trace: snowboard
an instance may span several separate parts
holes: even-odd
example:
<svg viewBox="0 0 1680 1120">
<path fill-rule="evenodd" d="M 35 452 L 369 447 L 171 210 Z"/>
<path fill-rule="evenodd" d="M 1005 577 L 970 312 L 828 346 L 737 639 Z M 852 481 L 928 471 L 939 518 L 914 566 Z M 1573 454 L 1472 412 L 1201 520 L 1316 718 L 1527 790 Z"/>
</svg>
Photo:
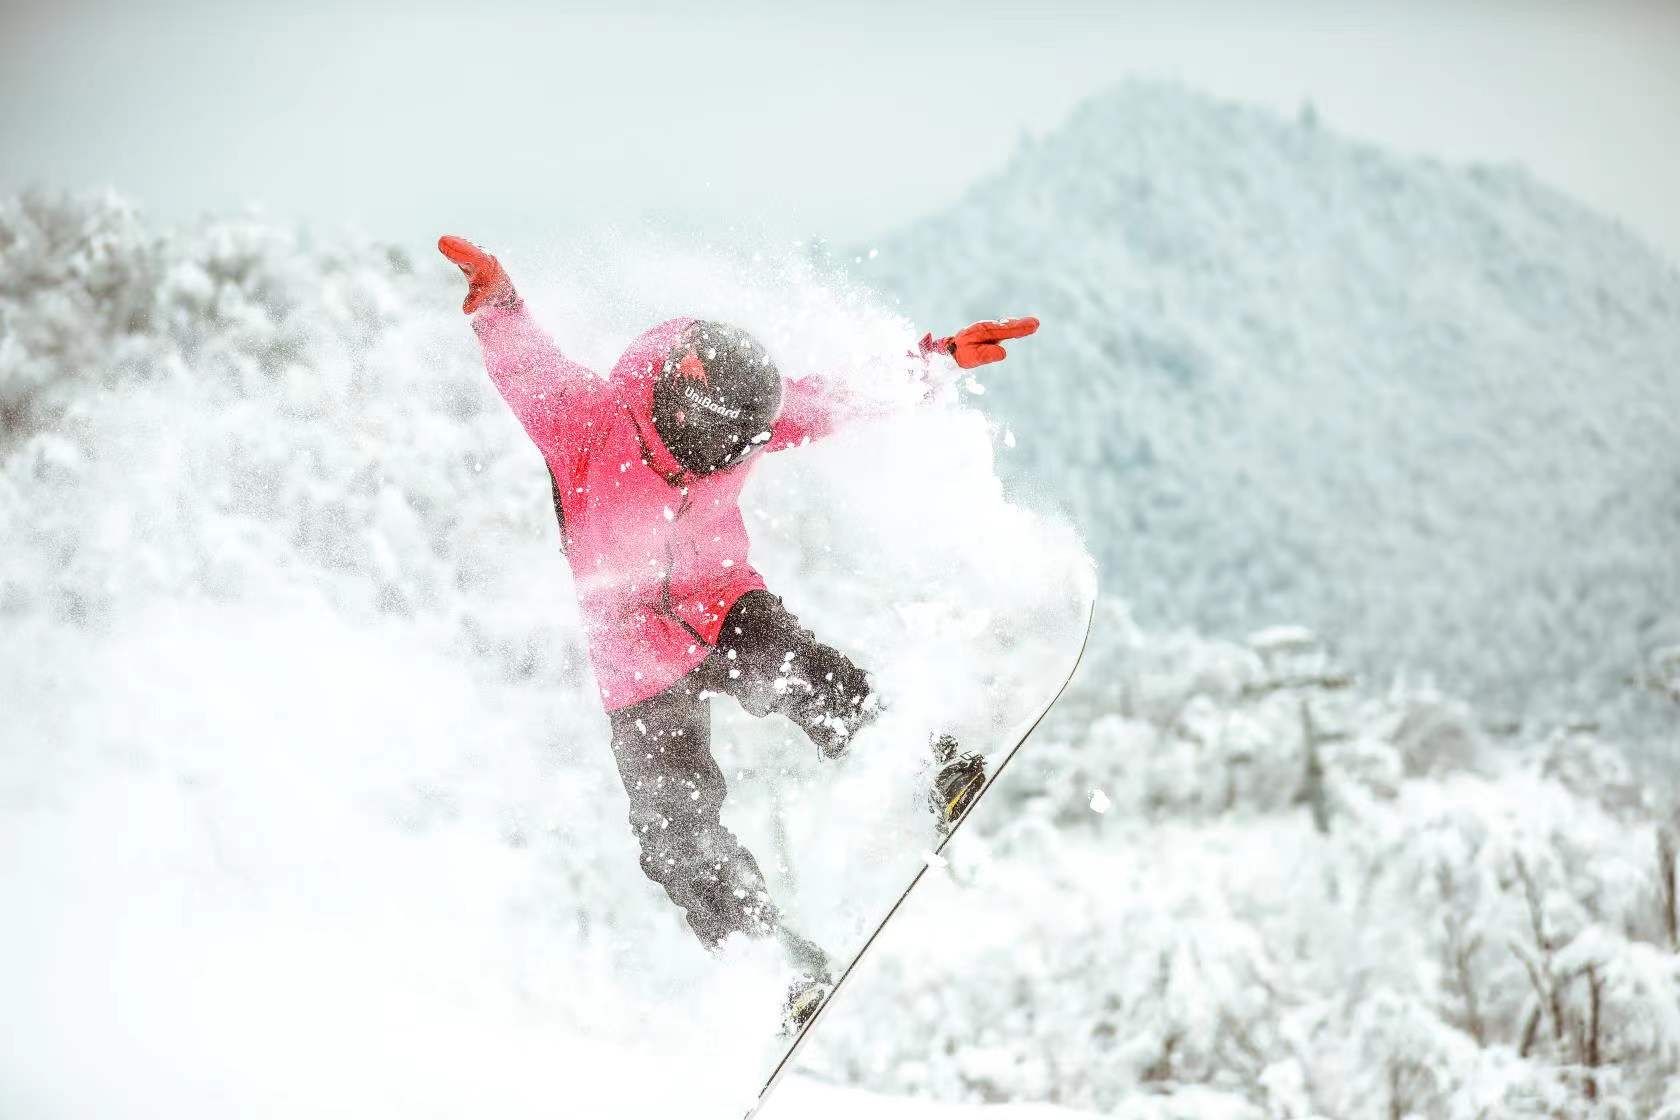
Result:
<svg viewBox="0 0 1680 1120">
<path fill-rule="evenodd" d="M 771 1070 L 745 1120 L 756 1117 L 782 1078 L 791 1068 L 802 1047 L 827 1012 L 882 932 L 901 908 L 965 823 L 971 819 L 1010 762 L 1065 692 L 1081 663 L 1089 641 L 1096 605 L 1094 598 L 1087 608 L 1080 640 L 1053 690 L 1014 735 L 1004 737 L 1004 750 L 986 754 L 988 769 L 985 782 L 961 816 L 944 831 L 930 854 L 920 865 L 838 974 L 828 995 L 792 1037 Z"/>
</svg>

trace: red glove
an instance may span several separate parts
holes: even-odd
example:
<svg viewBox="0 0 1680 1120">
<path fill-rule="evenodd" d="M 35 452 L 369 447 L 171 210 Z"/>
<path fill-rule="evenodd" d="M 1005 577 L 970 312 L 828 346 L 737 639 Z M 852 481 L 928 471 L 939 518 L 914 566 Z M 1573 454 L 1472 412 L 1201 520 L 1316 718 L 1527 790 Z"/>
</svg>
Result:
<svg viewBox="0 0 1680 1120">
<path fill-rule="evenodd" d="M 506 273 L 496 258 L 460 237 L 447 235 L 440 238 L 438 245 L 439 251 L 459 267 L 468 280 L 468 293 L 463 303 L 463 312 L 470 314 L 486 305 L 510 309 L 518 306 L 520 301 Z"/>
<path fill-rule="evenodd" d="M 925 355 L 935 352 L 950 353 L 960 368 L 967 369 L 1002 360 L 1006 355 L 1000 341 L 1030 336 L 1038 329 L 1039 321 L 1036 317 L 1027 317 L 983 321 L 967 327 L 950 337 L 934 339 L 929 332 L 919 343 L 920 352 Z"/>
</svg>

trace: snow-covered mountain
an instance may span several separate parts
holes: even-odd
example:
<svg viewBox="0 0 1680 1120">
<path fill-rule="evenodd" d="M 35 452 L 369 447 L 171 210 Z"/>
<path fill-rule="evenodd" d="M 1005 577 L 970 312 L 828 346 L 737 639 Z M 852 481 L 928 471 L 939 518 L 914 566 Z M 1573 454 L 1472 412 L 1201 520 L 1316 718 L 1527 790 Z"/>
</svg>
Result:
<svg viewBox="0 0 1680 1120">
<path fill-rule="evenodd" d="M 1159 84 L 1129 83 L 1087 103 L 952 206 L 857 254 L 855 274 L 896 297 L 915 320 L 939 325 L 1004 314 L 1040 314 L 1044 329 L 985 381 L 981 406 L 1012 430 L 1017 446 L 999 459 L 1006 477 L 1058 489 L 1099 552 L 1107 590 L 1130 601 L 1143 624 L 1238 634 L 1283 620 L 1309 623 L 1379 679 L 1410 668 L 1477 699 L 1491 717 L 1529 709 L 1544 717 L 1643 704 L 1626 684 L 1652 650 L 1680 640 L 1680 272 L 1622 228 L 1509 167 L 1447 166 L 1341 138 L 1305 109 L 1295 120 Z"/>
</svg>

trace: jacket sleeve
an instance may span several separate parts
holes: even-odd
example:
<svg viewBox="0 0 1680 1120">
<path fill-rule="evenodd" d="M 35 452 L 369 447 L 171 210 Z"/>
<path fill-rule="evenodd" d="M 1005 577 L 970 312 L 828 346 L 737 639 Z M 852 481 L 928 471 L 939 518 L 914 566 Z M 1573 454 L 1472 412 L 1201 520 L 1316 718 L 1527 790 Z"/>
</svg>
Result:
<svg viewBox="0 0 1680 1120">
<path fill-rule="evenodd" d="M 771 429 L 765 451 L 775 452 L 822 438 L 848 422 L 881 418 L 893 411 L 893 405 L 884 401 L 860 399 L 842 384 L 820 376 L 809 376 L 786 381 L 781 412 Z M 948 378 L 924 352 L 906 354 L 906 369 L 910 377 L 924 387 L 923 400 L 931 398 Z"/>
<path fill-rule="evenodd" d="M 841 389 L 815 375 L 786 381 L 781 411 L 771 428 L 766 452 L 779 451 L 824 437 L 847 420 L 865 412 Z"/>
<path fill-rule="evenodd" d="M 532 440 L 545 452 L 555 447 L 574 422 L 580 423 L 603 383 L 591 370 L 565 357 L 547 333 L 540 329 L 522 303 L 512 308 L 486 307 L 472 315 L 472 326 L 480 341 L 488 374 Z"/>
</svg>

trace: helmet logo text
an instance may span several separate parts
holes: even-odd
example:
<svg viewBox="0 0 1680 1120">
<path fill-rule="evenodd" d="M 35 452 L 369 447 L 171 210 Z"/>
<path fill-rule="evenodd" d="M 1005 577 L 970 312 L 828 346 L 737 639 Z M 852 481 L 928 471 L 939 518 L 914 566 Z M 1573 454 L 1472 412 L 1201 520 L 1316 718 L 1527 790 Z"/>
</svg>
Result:
<svg viewBox="0 0 1680 1120">
<path fill-rule="evenodd" d="M 684 385 L 684 396 L 692 403 L 708 411 L 732 420 L 737 419 L 741 416 L 741 410 L 728 408 L 703 396 L 692 385 Z"/>
</svg>

